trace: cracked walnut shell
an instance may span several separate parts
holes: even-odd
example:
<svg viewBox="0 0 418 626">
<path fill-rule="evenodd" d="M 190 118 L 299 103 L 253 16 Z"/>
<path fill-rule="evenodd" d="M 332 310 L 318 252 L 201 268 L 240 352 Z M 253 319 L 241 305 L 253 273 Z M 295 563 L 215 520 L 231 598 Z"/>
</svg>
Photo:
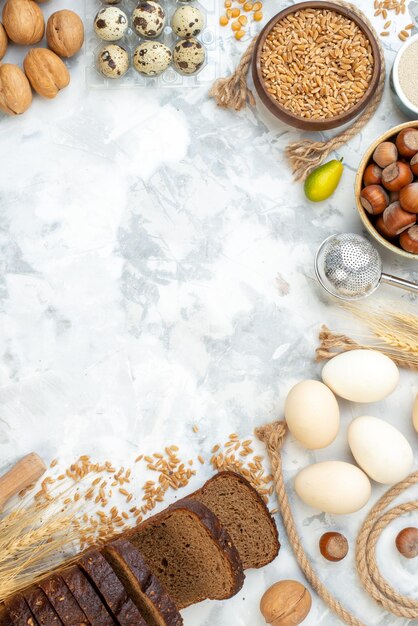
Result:
<svg viewBox="0 0 418 626">
<path fill-rule="evenodd" d="M 43 37 L 45 29 L 45 24 L 42 11 L 38 5 L 32 0 L 8 0 L 4 6 L 2 17 L 3 25 L 10 40 L 17 44 L 26 45 L 30 45 L 38 43 Z"/>
<path fill-rule="evenodd" d="M 33 89 L 40 95 L 46 98 L 54 98 L 60 90 L 68 86 L 70 80 L 70 76 L 67 68 L 63 61 L 55 53 L 50 50 L 42 48 L 34 48 L 29 51 L 24 60 L 24 69 L 26 74 Z"/>
<path fill-rule="evenodd" d="M 0 110 L 9 115 L 18 115 L 23 113 L 28 109 L 32 102 L 32 93 L 29 82 L 22 70 L 17 65 L 9 64 L 2 64 L 0 67 Z"/>
<path fill-rule="evenodd" d="M 82 20 L 76 13 L 70 10 L 61 10 L 52 14 L 47 22 L 46 35 L 49 48 L 59 56 L 68 58 L 74 56 L 82 47 L 84 40 L 84 29 Z"/>
</svg>

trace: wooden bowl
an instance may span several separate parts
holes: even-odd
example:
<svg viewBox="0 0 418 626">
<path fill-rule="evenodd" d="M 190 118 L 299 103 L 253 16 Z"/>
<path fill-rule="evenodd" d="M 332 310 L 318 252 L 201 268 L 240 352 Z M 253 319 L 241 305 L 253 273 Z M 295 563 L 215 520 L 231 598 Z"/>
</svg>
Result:
<svg viewBox="0 0 418 626">
<path fill-rule="evenodd" d="M 298 3 L 288 7 L 272 18 L 263 29 L 258 38 L 253 56 L 252 67 L 252 74 L 256 90 L 261 100 L 271 113 L 284 122 L 296 128 L 311 131 L 322 131 L 342 126 L 360 114 L 372 98 L 378 86 L 381 70 L 381 58 L 378 44 L 374 35 L 366 23 L 349 9 L 328 1 L 317 0 Z M 261 56 L 265 41 L 270 32 L 278 22 L 290 14 L 307 8 L 312 9 L 329 9 L 350 19 L 361 29 L 370 42 L 374 58 L 374 69 L 368 89 L 360 101 L 355 104 L 351 109 L 334 117 L 323 120 L 309 120 L 297 116 L 278 103 L 266 89 L 261 70 Z"/>
<path fill-rule="evenodd" d="M 418 129 L 418 121 L 409 122 L 396 126 L 379 137 L 369 148 L 366 152 L 361 162 L 357 172 L 355 183 L 355 191 L 356 205 L 361 219 L 365 227 L 372 237 L 388 250 L 402 257 L 418 261 L 418 255 L 405 251 L 399 246 L 385 239 L 375 228 L 371 220 L 371 216 L 363 207 L 360 201 L 360 194 L 363 187 L 363 180 L 365 169 L 372 161 L 372 155 L 379 144 L 385 141 L 389 141 L 395 139 L 399 132 L 406 128 L 414 128 Z"/>
</svg>

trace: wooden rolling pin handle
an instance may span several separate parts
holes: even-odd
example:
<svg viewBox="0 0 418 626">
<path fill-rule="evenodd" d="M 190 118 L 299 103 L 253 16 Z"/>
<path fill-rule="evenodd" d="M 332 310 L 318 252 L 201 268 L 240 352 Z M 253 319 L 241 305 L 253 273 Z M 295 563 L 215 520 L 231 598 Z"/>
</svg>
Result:
<svg viewBox="0 0 418 626">
<path fill-rule="evenodd" d="M 46 472 L 46 466 L 40 457 L 35 453 L 30 453 L 24 457 L 12 468 L 0 478 L 0 512 L 8 500 L 38 480 Z"/>
</svg>

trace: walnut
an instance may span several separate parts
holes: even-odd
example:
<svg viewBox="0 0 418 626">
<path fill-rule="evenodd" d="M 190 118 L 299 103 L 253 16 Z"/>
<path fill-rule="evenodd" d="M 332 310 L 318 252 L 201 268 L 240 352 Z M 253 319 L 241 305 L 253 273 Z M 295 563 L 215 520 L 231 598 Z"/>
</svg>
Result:
<svg viewBox="0 0 418 626">
<path fill-rule="evenodd" d="M 45 27 L 44 19 L 42 11 L 38 5 L 32 0 L 8 0 L 4 6 L 2 15 L 3 25 L 10 40 L 18 44 L 25 45 L 31 45 L 39 42 L 43 38 Z"/>
<path fill-rule="evenodd" d="M 61 10 L 52 14 L 47 22 L 46 35 L 49 48 L 62 57 L 73 57 L 81 48 L 84 41 L 84 29 L 82 20 L 77 14 L 69 10 Z"/>
<path fill-rule="evenodd" d="M 5 55 L 7 50 L 8 44 L 8 39 L 7 34 L 1 22 L 0 23 L 0 61 Z"/>
<path fill-rule="evenodd" d="M 310 593 L 301 583 L 291 580 L 283 580 L 273 585 L 266 591 L 261 600 L 260 609 L 267 623 L 273 626 L 298 626 L 306 618 L 310 611 L 312 602 Z"/>
<path fill-rule="evenodd" d="M 9 64 L 2 64 L 0 67 L 0 109 L 8 115 L 16 115 L 24 113 L 29 107 L 32 101 L 32 93 L 29 82 L 22 70 L 17 65 Z"/>
<path fill-rule="evenodd" d="M 26 74 L 33 89 L 40 95 L 46 98 L 54 98 L 60 90 L 68 86 L 70 80 L 70 76 L 67 68 L 63 61 L 56 54 L 50 50 L 42 48 L 34 48 L 29 51 L 24 60 L 24 69 Z"/>
</svg>

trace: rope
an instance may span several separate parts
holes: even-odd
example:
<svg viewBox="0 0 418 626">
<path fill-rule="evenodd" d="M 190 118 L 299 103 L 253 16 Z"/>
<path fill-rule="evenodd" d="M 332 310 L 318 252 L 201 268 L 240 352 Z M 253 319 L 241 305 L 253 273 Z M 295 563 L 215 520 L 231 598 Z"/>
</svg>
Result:
<svg viewBox="0 0 418 626">
<path fill-rule="evenodd" d="M 418 602 L 398 594 L 381 576 L 375 559 L 375 550 L 378 539 L 384 528 L 394 519 L 408 512 L 418 510 L 418 502 L 416 501 L 398 506 L 382 515 L 385 508 L 401 493 L 418 482 L 418 472 L 416 472 L 390 490 L 377 502 L 364 522 L 357 540 L 356 560 L 358 572 L 362 583 L 368 593 L 388 611 L 400 616 L 414 619 L 418 618 Z M 286 491 L 283 474 L 281 455 L 287 429 L 285 421 L 277 421 L 256 429 L 255 434 L 267 447 L 273 474 L 274 484 L 284 525 L 292 548 L 300 567 L 313 589 L 335 614 L 351 626 L 366 626 L 361 621 L 345 608 L 327 589 L 314 570 L 305 552 L 298 534 Z"/>
<path fill-rule="evenodd" d="M 289 144 L 284 151 L 291 166 L 295 180 L 305 180 L 309 173 L 323 162 L 329 154 L 344 145 L 362 130 L 377 110 L 383 96 L 386 76 L 386 69 L 384 53 L 380 40 L 372 24 L 365 14 L 356 6 L 343 0 L 334 0 L 335 4 L 347 7 L 367 24 L 375 37 L 379 50 L 381 61 L 381 71 L 377 88 L 367 107 L 359 117 L 345 130 L 331 139 L 323 141 L 302 140 Z M 220 107 L 234 109 L 238 111 L 246 106 L 247 101 L 254 107 L 255 99 L 247 84 L 247 76 L 258 37 L 257 35 L 244 53 L 234 73 L 229 77 L 218 79 L 213 85 L 209 93 Z"/>
</svg>

